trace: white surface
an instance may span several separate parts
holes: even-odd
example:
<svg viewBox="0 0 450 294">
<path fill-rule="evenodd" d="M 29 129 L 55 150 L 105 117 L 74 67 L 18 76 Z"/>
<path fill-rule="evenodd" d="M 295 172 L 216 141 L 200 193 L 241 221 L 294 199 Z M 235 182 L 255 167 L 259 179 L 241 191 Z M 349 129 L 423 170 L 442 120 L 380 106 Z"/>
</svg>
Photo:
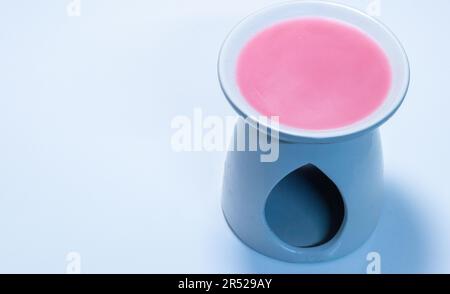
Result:
<svg viewBox="0 0 450 294">
<path fill-rule="evenodd" d="M 175 115 L 192 115 L 194 107 L 202 107 L 206 115 L 224 115 L 233 113 L 221 93 L 216 75 L 217 54 L 222 41 L 232 26 L 248 13 L 274 1 L 206 1 L 82 0 L 81 17 L 67 17 L 66 10 L 67 0 L 23 1 L 0 1 L 0 273 L 65 273 L 66 254 L 71 251 L 80 252 L 83 273 L 304 273 L 365 272 L 367 254 L 374 250 L 381 254 L 383 272 L 450 272 L 450 183 L 448 176 L 450 142 L 448 129 L 450 125 L 450 42 L 445 32 L 450 28 L 450 2 L 446 0 L 381 0 L 381 19 L 393 30 L 405 46 L 411 62 L 412 82 L 407 100 L 395 117 L 382 128 L 385 152 L 388 202 L 376 233 L 359 251 L 335 262 L 311 265 L 286 264 L 261 256 L 243 245 L 229 230 L 221 213 L 220 198 L 223 153 L 173 153 L 170 144 L 170 122 Z M 370 1 L 344 1 L 364 10 Z"/>
</svg>

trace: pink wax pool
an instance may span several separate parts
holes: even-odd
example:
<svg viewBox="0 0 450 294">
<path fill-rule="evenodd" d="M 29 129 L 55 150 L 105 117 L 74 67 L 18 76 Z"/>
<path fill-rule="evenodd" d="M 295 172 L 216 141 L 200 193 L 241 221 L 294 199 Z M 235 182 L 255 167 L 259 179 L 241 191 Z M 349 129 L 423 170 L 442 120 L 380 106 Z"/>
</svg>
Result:
<svg viewBox="0 0 450 294">
<path fill-rule="evenodd" d="M 237 82 L 241 93 L 251 106 L 263 115 L 270 116 L 279 116 L 281 123 L 292 127 L 309 130 L 326 130 L 344 127 L 362 120 L 376 111 L 383 103 L 387 97 L 391 87 L 392 75 L 390 63 L 387 56 L 381 47 L 361 30 L 343 22 L 324 18 L 304 18 L 280 22 L 262 31 L 252 38 L 241 51 L 237 66 Z"/>
</svg>

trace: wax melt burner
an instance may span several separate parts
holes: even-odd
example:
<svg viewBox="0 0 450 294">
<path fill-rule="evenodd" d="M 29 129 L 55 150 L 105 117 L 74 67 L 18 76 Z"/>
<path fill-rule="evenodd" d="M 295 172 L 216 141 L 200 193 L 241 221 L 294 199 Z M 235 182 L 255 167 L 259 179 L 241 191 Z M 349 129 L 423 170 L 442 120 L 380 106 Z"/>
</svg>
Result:
<svg viewBox="0 0 450 294">
<path fill-rule="evenodd" d="M 224 173 L 222 203 L 224 214 L 229 226 L 244 243 L 267 256 L 290 262 L 319 262 L 341 257 L 355 250 L 367 240 L 377 225 L 383 202 L 383 163 L 381 142 L 378 127 L 387 121 L 402 104 L 409 85 L 409 66 L 406 54 L 397 38 L 380 22 L 358 10 L 339 4 L 315 1 L 299 1 L 269 7 L 252 14 L 235 27 L 226 39 L 220 53 L 218 68 L 220 82 L 225 96 L 236 111 L 250 128 L 262 129 L 279 142 L 279 158 L 273 162 L 261 162 L 262 151 L 228 152 Z M 313 17 L 339 21 L 359 29 L 376 42 L 385 52 L 391 66 L 391 86 L 383 102 L 373 113 L 362 119 L 343 127 L 322 129 L 303 129 L 281 122 L 276 130 L 264 120 L 260 120 L 261 114 L 244 96 L 237 82 L 237 69 L 241 53 L 250 40 L 263 30 L 284 21 Z"/>
</svg>

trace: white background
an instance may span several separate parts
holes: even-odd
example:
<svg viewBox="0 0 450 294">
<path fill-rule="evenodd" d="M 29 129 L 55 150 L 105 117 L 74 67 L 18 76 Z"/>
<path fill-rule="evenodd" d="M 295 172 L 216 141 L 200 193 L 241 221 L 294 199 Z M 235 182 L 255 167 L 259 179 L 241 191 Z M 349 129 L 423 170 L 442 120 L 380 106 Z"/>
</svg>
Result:
<svg viewBox="0 0 450 294">
<path fill-rule="evenodd" d="M 378 228 L 370 240 L 356 252 L 342 259 L 327 263 L 307 265 L 289 264 L 267 258 L 246 247 L 228 229 L 221 212 L 220 193 L 224 153 L 174 153 L 171 148 L 171 121 L 175 115 L 192 115 L 194 107 L 201 107 L 206 115 L 228 115 L 233 113 L 220 91 L 216 75 L 217 54 L 224 37 L 239 20 L 254 10 L 274 2 L 263 0 L 191 1 L 97 0 L 81 0 L 81 17 L 69 17 L 65 11 L 70 0 L 0 0 L 0 273 L 65 273 L 67 264 L 66 257 L 71 250 L 80 253 L 82 273 L 366 273 L 366 255 L 373 250 L 382 256 L 382 272 L 389 273 L 450 272 L 450 182 L 449 178 L 450 122 L 450 38 L 450 0 L 382 0 L 380 19 L 392 29 L 403 43 L 411 61 L 412 83 L 406 102 L 396 116 L 382 128 L 386 166 L 386 206 Z M 342 1 L 364 10 L 371 1 Z"/>
</svg>

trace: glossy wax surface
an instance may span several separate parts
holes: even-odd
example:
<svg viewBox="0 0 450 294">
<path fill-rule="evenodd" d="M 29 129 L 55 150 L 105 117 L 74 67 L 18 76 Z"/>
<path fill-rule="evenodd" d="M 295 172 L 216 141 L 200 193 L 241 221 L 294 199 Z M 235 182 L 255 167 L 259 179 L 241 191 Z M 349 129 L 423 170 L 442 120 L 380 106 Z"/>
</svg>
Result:
<svg viewBox="0 0 450 294">
<path fill-rule="evenodd" d="M 240 91 L 250 105 L 263 115 L 280 117 L 280 123 L 293 127 L 310 130 L 326 130 L 344 127 L 360 121 L 374 112 L 382 105 L 390 90 L 392 77 L 390 63 L 383 49 L 371 38 L 359 29 L 340 21 L 322 18 L 301 18 L 276 24 L 262 31 L 252 38 L 241 51 L 238 61 L 236 78 Z"/>
</svg>

